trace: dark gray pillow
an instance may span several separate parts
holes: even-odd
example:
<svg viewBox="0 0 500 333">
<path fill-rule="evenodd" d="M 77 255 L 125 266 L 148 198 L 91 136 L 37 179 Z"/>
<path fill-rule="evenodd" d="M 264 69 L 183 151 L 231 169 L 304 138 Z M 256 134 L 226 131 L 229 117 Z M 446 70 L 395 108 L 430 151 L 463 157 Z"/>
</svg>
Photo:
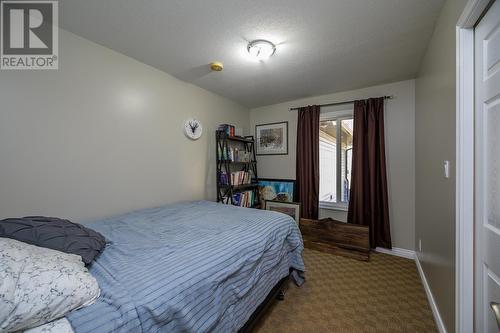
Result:
<svg viewBox="0 0 500 333">
<path fill-rule="evenodd" d="M 90 264 L 93 260 L 105 246 L 106 240 L 100 233 L 76 223 L 73 223 L 67 220 L 52 217 L 34 216 L 20 218 L 11 218 L 0 220 L 0 237 L 4 237 L 13 239 L 34 245 L 74 254 L 80 255 L 86 264 Z"/>
</svg>

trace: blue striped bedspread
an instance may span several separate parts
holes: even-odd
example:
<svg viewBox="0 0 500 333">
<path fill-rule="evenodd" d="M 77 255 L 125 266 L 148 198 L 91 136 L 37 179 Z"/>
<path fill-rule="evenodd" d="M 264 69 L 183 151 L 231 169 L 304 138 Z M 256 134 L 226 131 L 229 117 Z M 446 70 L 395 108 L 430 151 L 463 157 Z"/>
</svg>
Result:
<svg viewBox="0 0 500 333">
<path fill-rule="evenodd" d="M 101 289 L 101 297 L 92 305 L 70 313 L 67 317 L 76 333 L 143 332 L 235 332 L 240 329 L 271 290 L 292 268 L 300 272 L 305 272 L 302 256 L 303 246 L 301 234 L 294 220 L 289 216 L 275 212 L 243 208 L 203 201 L 179 203 L 140 211 L 98 221 L 83 223 L 102 233 L 110 243 L 90 267 L 90 271 L 96 278 Z M 301 283 L 300 274 L 294 274 L 297 283 Z"/>
</svg>

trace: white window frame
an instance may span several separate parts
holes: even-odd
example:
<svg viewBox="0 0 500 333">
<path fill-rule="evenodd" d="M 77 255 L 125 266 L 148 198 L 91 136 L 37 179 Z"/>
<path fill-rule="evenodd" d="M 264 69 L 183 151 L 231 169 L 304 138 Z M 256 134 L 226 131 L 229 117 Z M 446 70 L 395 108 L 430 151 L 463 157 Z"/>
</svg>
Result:
<svg viewBox="0 0 500 333">
<path fill-rule="evenodd" d="M 326 108 L 322 109 L 320 116 L 320 121 L 334 120 L 337 121 L 337 136 L 338 140 L 341 140 L 341 131 L 340 120 L 353 119 L 353 107 L 350 109 L 345 109 L 337 111 L 330 111 Z M 319 206 L 320 209 L 326 209 L 342 211 L 348 211 L 348 203 L 344 202 L 338 202 L 334 203 L 330 202 L 320 201 Z M 342 178 L 342 174 L 341 170 L 337 170 L 336 176 L 337 178 L 336 185 L 337 183 L 336 194 L 336 198 L 341 198 L 342 188 L 341 190 Z M 341 157 L 342 151 L 337 145 L 336 153 L 337 155 L 337 169 L 338 167 L 338 163 L 341 163 L 342 159 Z M 321 172 L 320 177 L 321 179 Z"/>
</svg>

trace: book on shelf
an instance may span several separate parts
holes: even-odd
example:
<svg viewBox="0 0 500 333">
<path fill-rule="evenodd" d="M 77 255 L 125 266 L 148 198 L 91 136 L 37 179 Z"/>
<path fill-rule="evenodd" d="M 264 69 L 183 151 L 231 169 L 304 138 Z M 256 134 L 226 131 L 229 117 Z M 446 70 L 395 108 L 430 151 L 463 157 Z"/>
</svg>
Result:
<svg viewBox="0 0 500 333">
<path fill-rule="evenodd" d="M 228 185 L 229 181 L 228 180 L 227 172 L 223 171 L 222 171 L 218 173 L 219 181 L 220 184 L 224 185 Z"/>
<path fill-rule="evenodd" d="M 228 177 L 228 174 L 226 171 L 223 171 L 219 172 L 219 180 L 220 184 L 225 185 L 229 185 L 229 178 L 231 182 L 231 185 L 235 186 L 242 185 L 251 184 L 252 177 L 250 172 L 243 171 L 239 171 L 231 172 Z"/>
<path fill-rule="evenodd" d="M 250 160 L 250 153 L 247 151 L 238 150 L 237 147 L 233 153 L 234 161 L 239 162 L 249 162 Z"/>
<path fill-rule="evenodd" d="M 245 191 L 243 192 L 234 194 L 232 197 L 232 203 L 231 202 L 231 200 L 229 200 L 228 204 L 232 204 L 234 203 L 234 205 L 242 207 L 253 207 L 253 206 L 255 202 L 255 192 L 253 191 Z"/>
<path fill-rule="evenodd" d="M 219 158 L 223 161 L 226 160 L 230 160 L 228 151 L 227 150 L 224 146 L 224 148 L 218 147 L 218 154 Z"/>
<path fill-rule="evenodd" d="M 249 162 L 251 158 L 250 152 L 239 149 L 236 147 L 229 147 L 229 149 L 223 148 L 218 147 L 218 154 L 220 157 L 221 161 L 242 162 Z"/>
<path fill-rule="evenodd" d="M 227 124 L 221 124 L 220 126 L 219 124 L 218 130 L 224 132 L 229 136 L 234 137 L 235 135 L 235 128 L 233 125 Z"/>
<path fill-rule="evenodd" d="M 251 182 L 250 173 L 245 171 L 237 171 L 231 173 L 231 184 L 236 185 L 234 186 L 241 185 L 250 184 Z"/>
</svg>

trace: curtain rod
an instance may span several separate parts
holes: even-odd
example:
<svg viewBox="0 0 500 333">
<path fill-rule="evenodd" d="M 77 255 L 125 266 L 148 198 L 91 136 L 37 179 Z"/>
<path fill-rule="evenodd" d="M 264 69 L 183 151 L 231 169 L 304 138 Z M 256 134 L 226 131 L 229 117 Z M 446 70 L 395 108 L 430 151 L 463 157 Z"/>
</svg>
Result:
<svg viewBox="0 0 500 333">
<path fill-rule="evenodd" d="M 324 104 L 318 105 L 321 107 L 332 106 L 348 104 L 354 103 L 357 100 L 353 100 L 349 101 L 340 102 Z M 294 108 L 290 108 L 289 111 L 292 111 L 300 109 L 300 107 L 292 107 Z M 384 99 L 392 99 L 395 97 L 391 96 L 383 96 Z"/>
</svg>

